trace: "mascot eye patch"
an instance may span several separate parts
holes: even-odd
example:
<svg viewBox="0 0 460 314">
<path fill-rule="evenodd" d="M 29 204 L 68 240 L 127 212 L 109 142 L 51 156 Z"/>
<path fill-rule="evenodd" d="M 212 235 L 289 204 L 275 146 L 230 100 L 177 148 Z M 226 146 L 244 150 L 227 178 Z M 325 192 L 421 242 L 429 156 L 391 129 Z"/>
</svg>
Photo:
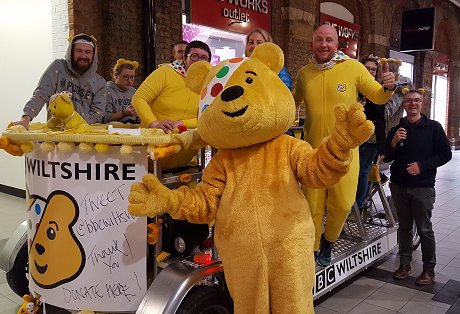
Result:
<svg viewBox="0 0 460 314">
<path fill-rule="evenodd" d="M 225 115 L 234 118 L 232 117 L 237 117 L 243 115 L 246 111 L 248 107 L 248 105 L 247 105 L 241 109 L 237 111 L 233 112 L 222 111 Z"/>
</svg>

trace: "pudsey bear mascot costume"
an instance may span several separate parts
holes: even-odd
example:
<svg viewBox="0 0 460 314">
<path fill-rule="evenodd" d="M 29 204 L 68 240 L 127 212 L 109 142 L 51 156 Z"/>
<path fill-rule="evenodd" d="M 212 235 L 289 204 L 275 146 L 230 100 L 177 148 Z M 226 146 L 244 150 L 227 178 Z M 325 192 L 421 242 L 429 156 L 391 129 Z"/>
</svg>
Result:
<svg viewBox="0 0 460 314">
<path fill-rule="evenodd" d="M 148 173 L 143 179 L 143 183 L 133 183 L 129 197 L 129 212 L 134 215 L 151 217 L 168 211 L 174 219 L 185 219 L 193 223 L 210 223 L 215 219 L 215 242 L 224 266 L 225 277 L 233 300 L 235 313 L 313 313 L 312 291 L 315 277 L 315 265 L 313 253 L 314 237 L 314 227 L 308 204 L 300 188 L 300 184 L 313 188 L 323 188 L 335 184 L 348 170 L 352 157 L 351 150 L 369 138 L 374 130 L 371 122 L 366 120 L 361 104 L 353 104 L 347 112 L 345 106 L 336 106 L 336 130 L 315 150 L 306 142 L 284 134 L 294 121 L 295 107 L 292 95 L 277 75 L 284 63 L 284 57 L 281 49 L 273 43 L 265 43 L 256 47 L 251 57 L 226 60 L 214 67 L 207 62 L 198 61 L 190 67 L 186 79 L 187 86 L 202 97 L 197 127 L 198 133 L 208 144 L 219 149 L 205 169 L 201 182 L 193 190 L 187 187 L 171 190 L 162 185 L 154 175 Z"/>
</svg>

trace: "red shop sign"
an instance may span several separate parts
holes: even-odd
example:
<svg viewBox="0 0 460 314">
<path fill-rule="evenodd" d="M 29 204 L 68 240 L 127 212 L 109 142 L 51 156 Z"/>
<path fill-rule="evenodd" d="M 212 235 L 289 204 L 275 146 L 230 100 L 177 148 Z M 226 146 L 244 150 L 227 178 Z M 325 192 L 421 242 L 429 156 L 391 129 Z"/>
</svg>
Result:
<svg viewBox="0 0 460 314">
<path fill-rule="evenodd" d="M 246 34 L 252 29 L 256 27 L 262 28 L 270 32 L 271 4 L 271 0 L 191 0 L 190 23 L 208 26 L 229 31 Z"/>
<path fill-rule="evenodd" d="M 358 43 L 359 39 L 360 25 L 351 23 L 334 17 L 326 14 L 321 13 L 320 24 L 328 24 L 336 28 L 338 34 L 339 44 L 339 50 L 340 50 L 352 58 L 356 58 L 358 53 Z"/>
</svg>

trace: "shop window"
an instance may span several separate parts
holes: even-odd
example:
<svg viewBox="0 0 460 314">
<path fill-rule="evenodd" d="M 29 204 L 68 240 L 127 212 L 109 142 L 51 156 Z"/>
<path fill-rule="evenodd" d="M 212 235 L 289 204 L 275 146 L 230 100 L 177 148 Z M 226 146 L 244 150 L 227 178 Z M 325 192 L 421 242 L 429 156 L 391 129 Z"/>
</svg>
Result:
<svg viewBox="0 0 460 314">
<path fill-rule="evenodd" d="M 432 85 L 431 104 L 431 111 L 430 118 L 437 121 L 442 125 L 444 129 L 446 129 L 447 115 L 447 102 L 448 94 L 447 96 L 448 89 L 447 85 L 448 81 L 447 77 L 437 75 L 433 75 Z"/>
<path fill-rule="evenodd" d="M 215 65 L 224 60 L 236 57 L 240 57 L 244 55 L 245 47 L 245 40 L 246 36 L 242 34 L 238 34 L 207 27 L 191 24 L 183 23 L 182 28 L 182 38 L 187 41 L 199 40 L 205 42 L 210 47 L 212 54 L 211 64 Z"/>
</svg>

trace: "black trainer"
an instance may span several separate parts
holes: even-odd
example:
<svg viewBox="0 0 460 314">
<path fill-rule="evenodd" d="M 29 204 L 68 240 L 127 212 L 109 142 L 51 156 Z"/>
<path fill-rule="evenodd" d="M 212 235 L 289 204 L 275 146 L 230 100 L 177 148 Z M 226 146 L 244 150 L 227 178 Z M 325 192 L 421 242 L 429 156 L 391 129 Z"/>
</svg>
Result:
<svg viewBox="0 0 460 314">
<path fill-rule="evenodd" d="M 316 259 L 318 264 L 325 267 L 330 265 L 331 263 L 331 255 L 333 247 L 333 242 L 330 242 L 325 239 L 324 234 L 321 237 L 321 247 Z"/>
</svg>

